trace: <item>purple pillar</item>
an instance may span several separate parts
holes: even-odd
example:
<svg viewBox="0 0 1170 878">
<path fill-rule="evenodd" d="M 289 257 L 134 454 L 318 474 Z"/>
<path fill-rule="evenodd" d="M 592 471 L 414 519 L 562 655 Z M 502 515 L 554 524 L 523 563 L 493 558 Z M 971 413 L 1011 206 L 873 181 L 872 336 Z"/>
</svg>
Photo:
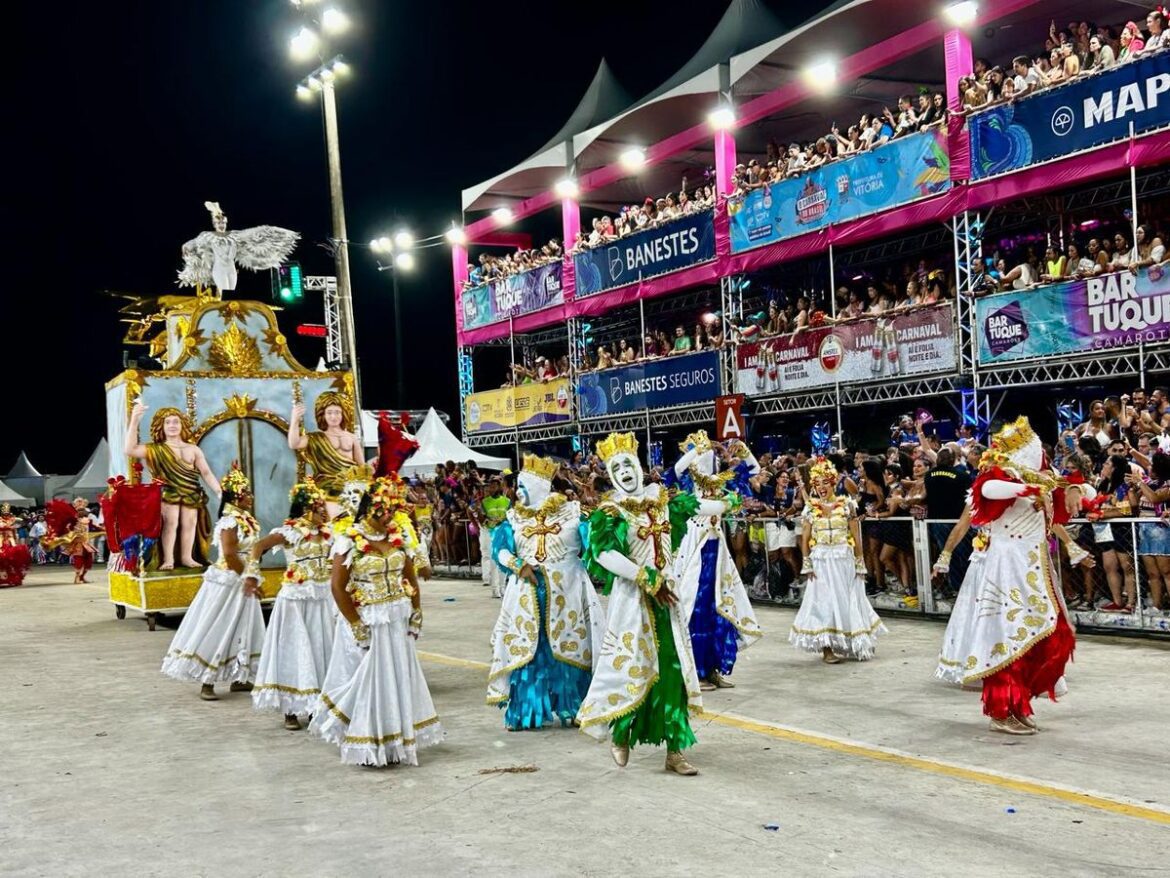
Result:
<svg viewBox="0 0 1170 878">
<path fill-rule="evenodd" d="M 952 29 L 945 34 L 944 41 L 947 107 L 954 114 L 962 113 L 963 102 L 959 79 L 973 73 L 973 56 L 970 38 L 964 30 Z M 950 115 L 947 128 L 948 148 L 950 159 L 950 175 L 952 180 L 965 180 L 970 178 L 970 147 L 964 115 Z"/>
<path fill-rule="evenodd" d="M 563 246 L 566 253 L 573 248 L 578 233 L 580 229 L 580 210 L 577 201 L 571 198 L 564 198 L 561 203 L 562 207 Z"/>
</svg>

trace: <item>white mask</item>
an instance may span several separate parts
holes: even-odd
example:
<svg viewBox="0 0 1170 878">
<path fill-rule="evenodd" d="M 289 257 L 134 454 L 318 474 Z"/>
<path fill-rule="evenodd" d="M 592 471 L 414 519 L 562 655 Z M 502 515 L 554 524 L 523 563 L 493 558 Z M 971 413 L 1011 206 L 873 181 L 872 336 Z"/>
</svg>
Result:
<svg viewBox="0 0 1170 878">
<path fill-rule="evenodd" d="M 643 487 L 643 471 L 638 458 L 634 455 L 626 453 L 620 453 L 610 458 L 606 465 L 607 473 L 616 490 L 620 493 L 634 495 L 640 493 Z"/>
</svg>

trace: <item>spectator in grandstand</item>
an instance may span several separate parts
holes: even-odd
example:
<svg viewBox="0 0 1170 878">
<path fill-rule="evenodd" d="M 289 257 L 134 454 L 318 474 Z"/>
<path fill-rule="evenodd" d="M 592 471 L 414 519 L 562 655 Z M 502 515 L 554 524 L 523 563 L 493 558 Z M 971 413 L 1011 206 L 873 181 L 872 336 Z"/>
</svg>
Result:
<svg viewBox="0 0 1170 878">
<path fill-rule="evenodd" d="M 1098 238 L 1093 238 L 1088 241 L 1087 250 L 1088 258 L 1092 261 L 1093 265 L 1091 269 L 1080 276 L 1094 276 L 1102 273 L 1108 270 L 1109 264 L 1109 257 Z"/>
<path fill-rule="evenodd" d="M 637 358 L 634 348 L 630 346 L 626 338 L 619 339 L 618 361 L 623 364 L 635 362 Z"/>
<path fill-rule="evenodd" d="M 1097 72 L 1111 67 L 1115 64 L 1116 60 L 1112 46 L 1101 36 L 1095 34 L 1089 39 L 1090 56 L 1085 66 L 1088 71 Z"/>
<path fill-rule="evenodd" d="M 1139 556 L 1145 573 L 1150 595 L 1148 611 L 1160 615 L 1164 613 L 1165 596 L 1170 589 L 1170 522 L 1161 516 L 1170 506 L 1170 454 L 1159 452 L 1152 454 L 1148 481 L 1131 472 L 1126 478 L 1133 498 L 1137 500 L 1139 517 L 1149 520 L 1139 524 Z"/>
<path fill-rule="evenodd" d="M 1012 80 L 1014 87 L 1014 97 L 1018 98 L 1028 94 L 1040 86 L 1043 80 L 1041 73 L 1026 55 L 1018 55 L 1013 60 L 1012 64 L 1014 75 Z"/>
<path fill-rule="evenodd" d="M 1129 488 L 1125 477 L 1130 473 L 1129 464 L 1125 457 L 1114 455 L 1107 458 L 1101 467 L 1097 484 L 1098 500 L 1103 500 L 1097 511 L 1089 514 L 1089 519 L 1098 523 L 1094 530 L 1096 545 L 1100 552 L 1112 601 L 1100 607 L 1102 611 L 1132 613 L 1136 599 L 1136 581 L 1132 553 L 1134 549 L 1130 524 L 1101 524 L 1102 520 L 1130 516 L 1133 511 L 1129 498 Z"/>
<path fill-rule="evenodd" d="M 1150 35 L 1145 41 L 1142 52 L 1149 53 L 1163 49 L 1169 45 L 1166 36 L 1166 18 L 1161 6 L 1147 14 L 1146 25 Z"/>
<path fill-rule="evenodd" d="M 999 282 L 1001 289 L 1011 289 L 1018 290 L 1027 289 L 1038 284 L 1038 277 L 1035 269 L 1027 259 L 1023 259 L 1009 271 L 1005 260 L 1001 257 L 996 263 L 996 269 L 999 274 Z"/>
<path fill-rule="evenodd" d="M 1131 21 L 1125 24 L 1120 34 L 1120 44 L 1121 48 L 1118 54 L 1118 61 L 1123 63 L 1134 59 L 1144 48 L 1144 43 L 1140 31 L 1135 23 Z"/>
<path fill-rule="evenodd" d="M 1140 267 L 1147 267 L 1162 262 L 1165 257 L 1165 247 L 1160 236 L 1156 234 L 1151 226 L 1147 224 L 1137 226 L 1136 235 L 1135 257 L 1130 263 L 1129 268 L 1135 275 Z"/>
<path fill-rule="evenodd" d="M 1113 236 L 1113 243 L 1115 248 L 1113 256 L 1108 266 L 1108 271 L 1119 271 L 1129 267 L 1136 259 L 1136 252 L 1130 245 L 1129 240 L 1125 234 L 1119 231 Z"/>
<path fill-rule="evenodd" d="M 684 326 L 680 324 L 675 327 L 675 337 L 671 349 L 669 353 L 674 355 L 691 353 L 694 349 L 694 345 L 693 341 L 686 333 Z"/>
</svg>

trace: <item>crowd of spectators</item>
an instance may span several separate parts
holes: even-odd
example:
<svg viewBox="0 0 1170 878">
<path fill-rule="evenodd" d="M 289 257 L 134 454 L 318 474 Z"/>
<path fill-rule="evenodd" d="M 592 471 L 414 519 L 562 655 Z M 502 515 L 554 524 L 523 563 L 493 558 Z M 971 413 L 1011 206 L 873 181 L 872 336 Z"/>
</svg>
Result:
<svg viewBox="0 0 1170 878">
<path fill-rule="evenodd" d="M 973 74 L 962 78 L 959 84 L 965 110 L 976 110 L 995 104 L 1013 100 L 1046 88 L 1099 72 L 1166 48 L 1170 45 L 1166 32 L 1166 13 L 1159 8 L 1148 13 L 1145 19 L 1145 33 L 1135 21 L 1129 21 L 1120 26 L 1098 26 L 1087 21 L 1071 22 L 1062 30 L 1058 30 L 1055 21 L 1051 23 L 1043 49 L 1030 56 L 1021 54 L 1013 59 L 1009 67 L 993 66 L 984 58 L 975 59 Z"/>
<path fill-rule="evenodd" d="M 733 178 L 733 197 L 741 197 L 756 189 L 761 189 L 786 179 L 793 178 L 838 159 L 850 157 L 909 134 L 941 125 L 947 118 L 946 99 L 942 93 L 924 90 L 916 95 L 902 95 L 894 108 L 886 106 L 871 114 L 863 114 L 857 122 L 848 126 L 844 132 L 834 124 L 830 132 L 812 141 L 804 143 L 794 142 L 785 147 L 773 141 L 768 143 L 766 157 L 763 163 L 756 159 L 736 166 Z"/>
<path fill-rule="evenodd" d="M 1131 241 L 1131 227 L 1127 223 L 1112 234 L 1101 234 L 1082 241 L 1071 239 L 1065 247 L 1050 242 L 1042 251 L 1037 245 L 994 250 L 991 256 L 973 265 L 972 286 L 976 293 L 1003 290 L 1023 290 L 1047 284 L 1123 271 L 1137 272 L 1141 268 L 1164 266 L 1170 261 L 1163 240 L 1163 235 L 1148 224 L 1138 225 L 1136 232 L 1136 241 Z"/>
<path fill-rule="evenodd" d="M 1083 478 L 1099 492 L 1089 511 L 1079 509 L 1068 529 L 1072 538 L 1092 555 L 1096 566 L 1070 569 L 1064 555 L 1061 581 L 1071 608 L 1122 615 L 1132 612 L 1140 590 L 1146 614 L 1170 614 L 1170 555 L 1153 553 L 1152 529 L 1170 529 L 1170 389 L 1159 387 L 1091 402 L 1085 422 L 1063 432 L 1045 451 L 1063 477 Z M 883 594 L 905 607 L 917 606 L 919 578 L 912 526 L 914 518 L 927 520 L 931 560 L 937 557 L 962 509 L 986 448 L 971 426 L 962 426 L 953 440 L 942 441 L 927 415 L 905 415 L 891 426 L 888 448 L 844 448 L 828 453 L 841 474 L 837 491 L 854 497 L 861 517 L 869 595 Z M 794 601 L 802 586 L 799 529 L 810 454 L 795 448 L 783 452 L 758 454 L 760 472 L 750 480 L 751 492 L 740 511 L 726 521 L 733 558 L 754 597 Z M 484 496 L 502 492 L 514 498 L 513 475 L 484 475 L 473 463 L 440 465 L 432 478 L 415 479 L 412 489 L 431 512 L 434 524 L 433 550 L 450 563 L 479 564 L 477 531 L 485 523 Z M 598 456 L 578 451 L 561 465 L 552 487 L 591 510 L 611 486 Z M 955 553 L 950 575 L 933 577 L 934 598 L 940 602 L 953 599 L 961 583 L 971 548 L 971 533 Z M 646 470 L 649 482 L 672 482 L 660 465 Z M 736 459 L 732 449 L 716 444 L 729 467 Z"/>
<path fill-rule="evenodd" d="M 468 280 L 464 282 L 464 289 L 502 280 L 538 267 L 560 261 L 563 257 L 563 251 L 558 239 L 553 239 L 538 249 L 519 249 L 513 253 L 501 257 L 488 254 L 481 254 L 477 265 L 468 264 Z"/>
<path fill-rule="evenodd" d="M 590 228 L 579 231 L 570 253 L 573 254 L 604 245 L 644 230 L 653 228 L 691 214 L 713 208 L 715 201 L 714 187 L 707 185 L 694 188 L 688 195 L 685 177 L 682 187 L 677 194 L 672 192 L 658 198 L 648 197 L 639 205 L 623 206 L 616 216 L 604 215 L 593 219 Z"/>
</svg>

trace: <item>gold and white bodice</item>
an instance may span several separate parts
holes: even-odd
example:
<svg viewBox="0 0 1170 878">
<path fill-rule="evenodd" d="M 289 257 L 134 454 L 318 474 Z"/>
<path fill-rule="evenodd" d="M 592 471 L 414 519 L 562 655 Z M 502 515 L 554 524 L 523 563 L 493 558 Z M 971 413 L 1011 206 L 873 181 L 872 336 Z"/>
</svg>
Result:
<svg viewBox="0 0 1170 878">
<path fill-rule="evenodd" d="M 259 537 L 260 525 L 254 516 L 233 506 L 228 506 L 223 515 L 215 525 L 213 537 L 219 557 L 214 566 L 221 570 L 229 569 L 223 554 L 220 538 L 223 532 L 234 529 L 236 533 L 237 547 L 237 557 L 242 561 L 246 562 L 253 546 Z"/>
<path fill-rule="evenodd" d="M 852 500 L 842 497 L 835 497 L 828 500 L 813 499 L 806 507 L 804 514 L 811 525 L 809 545 L 811 553 L 837 552 L 842 547 L 852 547 L 855 543 L 849 526 L 853 516 Z"/>
<path fill-rule="evenodd" d="M 666 571 L 672 564 L 671 525 L 668 505 L 669 497 L 665 491 L 648 489 L 644 497 L 618 499 L 613 494 L 601 504 L 612 508 L 626 519 L 630 560 L 640 567 L 651 567 L 659 571 Z"/>
<path fill-rule="evenodd" d="M 996 541 L 1012 541 L 1036 544 L 1047 539 L 1048 523 L 1044 511 L 1035 508 L 1035 497 L 1022 497 L 1016 499 L 1008 509 L 996 519 L 988 524 L 986 528 L 989 538 Z"/>
<path fill-rule="evenodd" d="M 350 577 L 347 588 L 359 608 L 401 601 L 410 602 L 410 587 L 403 574 L 407 554 L 397 548 L 385 556 L 375 551 L 362 552 L 352 547 L 347 558 L 347 564 L 350 568 Z"/>
<path fill-rule="evenodd" d="M 331 557 L 332 535 L 327 528 L 316 529 L 293 522 L 276 529 L 272 533 L 278 533 L 285 541 L 286 570 L 283 579 L 283 589 L 293 589 L 299 586 L 328 585 L 331 578 Z"/>
<path fill-rule="evenodd" d="M 567 557 L 580 555 L 581 545 L 579 528 L 580 518 L 580 505 L 575 501 L 569 501 L 562 494 L 551 494 L 539 507 L 531 508 L 519 504 L 507 512 L 507 519 L 512 528 L 516 546 L 516 554 L 526 563 L 534 566 L 558 564 Z"/>
</svg>

